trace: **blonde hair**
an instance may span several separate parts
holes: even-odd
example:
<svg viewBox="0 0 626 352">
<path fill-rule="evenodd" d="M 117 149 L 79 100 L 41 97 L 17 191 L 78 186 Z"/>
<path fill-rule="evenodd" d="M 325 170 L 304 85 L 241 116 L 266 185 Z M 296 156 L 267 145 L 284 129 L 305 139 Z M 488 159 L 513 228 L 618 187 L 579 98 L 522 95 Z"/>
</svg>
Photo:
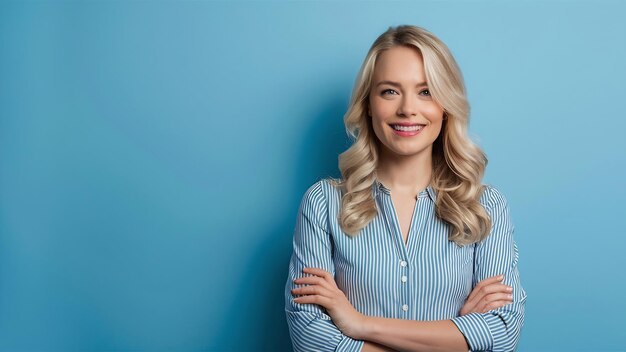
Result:
<svg viewBox="0 0 626 352">
<path fill-rule="evenodd" d="M 350 148 L 339 155 L 339 166 L 342 176 L 342 180 L 330 179 L 331 183 L 340 188 L 342 193 L 342 204 L 338 215 L 341 229 L 350 236 L 356 236 L 377 214 L 376 204 L 371 191 L 376 179 L 376 171 L 380 146 L 368 115 L 369 97 L 376 60 L 381 51 L 400 45 L 418 48 L 422 56 L 426 78 L 431 97 L 443 107 L 444 115 L 441 133 L 434 142 L 432 152 L 433 171 L 431 185 L 437 193 L 435 207 L 437 216 L 451 225 L 448 238 L 460 246 L 477 242 L 485 238 L 490 231 L 491 221 L 488 214 L 479 201 L 484 187 L 481 182 L 487 163 L 487 159 L 481 148 L 472 142 L 467 133 L 470 109 L 460 69 L 446 45 L 431 33 L 420 27 L 409 25 L 402 25 L 390 28 L 377 38 L 371 47 L 358 74 L 347 111 L 344 116 L 346 131 L 353 142 Z"/>
</svg>

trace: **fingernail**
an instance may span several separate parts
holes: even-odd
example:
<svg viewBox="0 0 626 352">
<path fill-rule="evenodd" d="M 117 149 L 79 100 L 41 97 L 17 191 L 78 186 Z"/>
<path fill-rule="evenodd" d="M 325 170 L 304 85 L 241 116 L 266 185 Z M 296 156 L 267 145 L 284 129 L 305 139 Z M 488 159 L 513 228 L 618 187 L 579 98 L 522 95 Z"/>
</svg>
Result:
<svg viewBox="0 0 626 352">
<path fill-rule="evenodd" d="M 512 295 L 510 294 L 508 295 L 507 296 L 508 299 L 512 299 Z"/>
<path fill-rule="evenodd" d="M 499 275 L 498 278 L 500 280 L 502 280 L 504 277 L 504 275 Z"/>
<path fill-rule="evenodd" d="M 512 292 L 513 288 L 512 290 L 512 287 L 508 287 L 505 289 L 509 292 Z"/>
</svg>

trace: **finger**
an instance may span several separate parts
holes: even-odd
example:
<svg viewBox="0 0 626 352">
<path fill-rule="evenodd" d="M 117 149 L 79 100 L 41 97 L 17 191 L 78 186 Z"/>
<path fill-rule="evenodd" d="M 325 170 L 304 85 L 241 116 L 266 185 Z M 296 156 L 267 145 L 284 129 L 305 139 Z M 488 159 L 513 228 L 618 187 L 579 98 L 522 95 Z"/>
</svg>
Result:
<svg viewBox="0 0 626 352">
<path fill-rule="evenodd" d="M 321 306 L 327 309 L 329 309 L 329 308 L 331 304 L 331 299 L 329 298 L 318 295 L 305 295 L 307 296 L 302 296 L 294 298 L 294 302 L 302 304 L 316 304 Z"/>
<path fill-rule="evenodd" d="M 333 288 L 327 281 L 320 277 L 316 276 L 305 276 L 307 277 L 302 277 L 295 280 L 294 279 L 294 283 L 298 285 L 311 284 L 320 285 L 325 287 L 329 289 Z"/>
<path fill-rule="evenodd" d="M 468 300 L 472 299 L 475 294 L 476 290 L 476 289 L 480 289 L 481 287 L 495 283 L 497 283 L 503 280 L 503 276 L 497 275 L 495 276 L 489 277 L 481 281 L 476 285 L 468 298 Z"/>
<path fill-rule="evenodd" d="M 489 294 L 485 296 L 484 301 L 484 302 L 489 303 L 494 301 L 505 300 L 512 300 L 512 295 L 508 293 L 505 293 L 498 292 L 490 294 Z"/>
<path fill-rule="evenodd" d="M 476 305 L 478 310 L 482 311 L 483 310 L 490 304 L 493 302 L 500 301 L 512 301 L 512 295 L 504 293 L 495 293 L 487 295 Z"/>
<path fill-rule="evenodd" d="M 476 293 L 472 299 L 468 301 L 469 305 L 478 306 L 480 302 L 488 302 L 492 300 L 486 300 L 485 297 L 490 294 L 497 293 L 511 293 L 507 290 L 509 286 L 502 284 L 490 284 L 492 285 L 482 287 L 476 290 Z"/>
<path fill-rule="evenodd" d="M 304 268 L 303 270 L 304 272 L 313 274 L 323 278 L 332 286 L 336 286 L 335 279 L 334 281 L 334 276 L 329 272 L 325 270 L 318 268 Z"/>
<path fill-rule="evenodd" d="M 485 313 L 491 310 L 503 307 L 507 305 L 512 303 L 512 301 L 508 300 L 497 300 L 499 301 L 495 301 L 491 302 L 485 306 L 482 310 L 480 310 L 481 313 Z"/>
<path fill-rule="evenodd" d="M 475 303 L 468 303 L 466 302 L 460 311 L 460 315 L 465 315 L 470 313 L 474 311 L 475 309 Z"/>
<path fill-rule="evenodd" d="M 468 298 L 468 300 L 474 298 L 474 297 L 481 288 L 492 284 L 496 284 L 503 280 L 503 276 L 494 276 L 485 279 L 479 282 L 473 289 Z"/>
<path fill-rule="evenodd" d="M 496 283 L 497 284 L 493 284 L 485 286 L 473 290 L 477 293 L 473 297 L 467 300 L 470 305 L 475 306 L 480 302 L 484 300 L 487 295 L 495 293 L 511 293 L 507 288 L 511 287 L 504 284 L 500 284 Z"/>
<path fill-rule="evenodd" d="M 488 294 L 497 293 L 512 293 L 512 287 L 505 284 L 492 284 L 488 286 L 487 286 L 482 289 L 482 291 Z"/>
<path fill-rule="evenodd" d="M 326 288 L 319 285 L 313 285 L 311 286 L 307 286 L 299 288 L 293 289 L 291 291 L 293 295 L 318 295 L 326 297 L 331 297 L 331 292 L 327 289 Z"/>
</svg>

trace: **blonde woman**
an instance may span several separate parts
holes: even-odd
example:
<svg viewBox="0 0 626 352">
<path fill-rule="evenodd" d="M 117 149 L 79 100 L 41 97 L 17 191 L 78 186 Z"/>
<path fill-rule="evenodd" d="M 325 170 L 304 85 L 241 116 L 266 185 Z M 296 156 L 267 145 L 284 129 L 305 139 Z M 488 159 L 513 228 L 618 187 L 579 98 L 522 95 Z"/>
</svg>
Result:
<svg viewBox="0 0 626 352">
<path fill-rule="evenodd" d="M 511 351 L 516 348 L 524 320 L 525 292 L 521 285 L 518 267 L 518 251 L 513 236 L 514 229 L 505 196 L 495 187 L 481 182 L 487 162 L 484 152 L 468 138 L 469 106 L 461 73 L 447 46 L 431 33 L 420 27 L 404 25 L 390 28 L 376 39 L 366 57 L 357 78 L 348 110 L 344 117 L 346 128 L 355 143 L 339 156 L 340 180 L 322 179 L 311 186 L 302 197 L 293 239 L 293 249 L 285 291 L 285 309 L 294 351 Z"/>
</svg>

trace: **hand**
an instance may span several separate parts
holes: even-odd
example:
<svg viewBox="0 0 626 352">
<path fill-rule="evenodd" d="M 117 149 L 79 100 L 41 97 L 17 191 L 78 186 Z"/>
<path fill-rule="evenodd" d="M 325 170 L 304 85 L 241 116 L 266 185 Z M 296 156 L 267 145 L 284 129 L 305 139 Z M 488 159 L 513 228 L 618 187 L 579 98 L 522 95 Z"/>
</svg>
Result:
<svg viewBox="0 0 626 352">
<path fill-rule="evenodd" d="M 294 302 L 302 304 L 317 304 L 325 308 L 333 322 L 342 333 L 355 339 L 363 329 L 366 317 L 355 309 L 348 300 L 343 292 L 337 286 L 332 274 L 322 269 L 316 268 L 304 268 L 303 272 L 315 275 L 302 277 L 293 281 L 297 284 L 307 284 L 309 285 L 291 290 L 293 295 L 302 295 L 302 296 L 294 298 Z"/>
<path fill-rule="evenodd" d="M 475 312 L 484 313 L 490 310 L 504 306 L 512 302 L 512 289 L 510 286 L 499 283 L 504 279 L 497 276 L 493 276 L 479 282 L 473 289 L 461 310 L 460 316 Z"/>
</svg>

